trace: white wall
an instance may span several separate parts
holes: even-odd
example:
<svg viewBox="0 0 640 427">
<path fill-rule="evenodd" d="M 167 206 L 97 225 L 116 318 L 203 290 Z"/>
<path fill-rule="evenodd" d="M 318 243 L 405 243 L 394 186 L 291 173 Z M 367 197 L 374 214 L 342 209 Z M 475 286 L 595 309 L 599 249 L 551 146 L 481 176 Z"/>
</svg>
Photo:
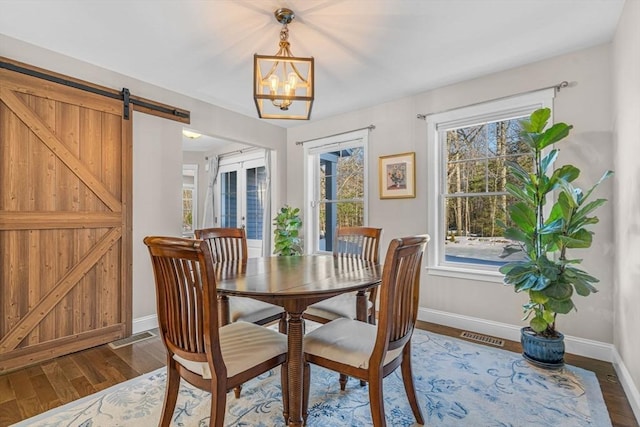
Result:
<svg viewBox="0 0 640 427">
<path fill-rule="evenodd" d="M 177 167 L 175 159 L 181 159 L 181 145 L 171 141 L 181 141 L 182 124 L 142 113 L 135 112 L 133 118 L 134 122 L 133 131 L 134 150 L 133 155 L 133 228 L 132 232 L 133 246 L 133 319 L 156 314 L 155 292 L 152 269 L 148 252 L 142 241 L 147 235 L 163 235 L 182 236 L 182 199 L 177 194 L 181 195 L 182 181 L 182 163 Z"/>
<path fill-rule="evenodd" d="M 562 144 L 559 162 L 574 162 L 583 172 L 579 185 L 589 187 L 606 169 L 613 169 L 611 101 L 610 45 L 605 45 L 430 91 L 426 93 L 288 129 L 288 201 L 297 206 L 303 205 L 303 184 L 299 177 L 303 175 L 302 147 L 293 143 L 375 124 L 376 128 L 370 134 L 369 225 L 383 227 L 383 252 L 391 238 L 417 233 L 428 233 L 426 211 L 434 196 L 426 193 L 426 171 L 428 164 L 426 146 L 426 122 L 415 117 L 417 113 L 428 114 L 553 85 L 565 80 L 575 82 L 574 86 L 560 91 L 555 100 L 555 119 L 575 125 L 570 140 Z M 596 237 L 592 249 L 581 253 L 584 269 L 600 279 L 600 292 L 587 298 L 577 297 L 578 312 L 559 318 L 558 327 L 567 335 L 608 343 L 613 343 L 613 213 L 612 181 L 598 189 L 598 195 L 611 201 L 597 212 L 601 222 L 595 227 Z M 486 322 L 525 326 L 520 322 L 525 295 L 515 294 L 512 289 L 500 283 L 475 281 L 428 275 L 425 270 L 422 277 L 421 310 L 428 315 L 442 312 L 450 318 L 469 316 Z M 377 166 L 379 155 L 416 151 L 417 198 L 413 199 L 380 200 L 378 196 Z"/>
<path fill-rule="evenodd" d="M 637 417 L 640 421 L 640 335 L 638 330 L 640 325 L 640 168 L 636 154 L 640 145 L 640 26 L 640 1 L 626 1 L 613 45 L 614 82 L 613 89 L 614 96 L 613 115 L 616 149 L 616 190 L 615 245 L 616 257 L 614 265 L 616 289 L 614 303 L 614 342 L 620 357 L 619 370 L 623 375 L 623 385 Z"/>
<path fill-rule="evenodd" d="M 153 317 L 155 313 L 155 294 L 148 252 L 141 239 L 146 235 L 166 233 L 181 235 L 181 175 L 183 158 L 181 150 L 183 124 L 135 112 L 133 118 L 133 154 L 134 160 L 133 171 L 133 305 L 134 331 L 153 325 Z M 131 94 L 191 111 L 191 123 L 189 127 L 208 135 L 232 141 L 270 148 L 280 153 L 278 157 L 284 165 L 286 161 L 286 130 L 255 118 L 248 117 L 87 63 L 34 46 L 0 34 L 0 55 L 12 59 L 118 90 L 125 87 L 130 89 Z M 284 195 L 286 191 L 285 171 L 276 169 L 274 183 L 276 195 Z M 279 206 L 282 202 L 275 198 L 273 206 Z M 150 318 L 151 325 L 143 321 Z"/>
</svg>

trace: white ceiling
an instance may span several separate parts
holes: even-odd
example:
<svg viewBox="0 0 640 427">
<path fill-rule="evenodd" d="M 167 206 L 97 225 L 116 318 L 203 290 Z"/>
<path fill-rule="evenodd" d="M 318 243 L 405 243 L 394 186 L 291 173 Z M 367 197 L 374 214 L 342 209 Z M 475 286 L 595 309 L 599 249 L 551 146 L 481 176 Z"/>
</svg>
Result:
<svg viewBox="0 0 640 427">
<path fill-rule="evenodd" d="M 252 95 L 252 62 L 254 53 L 272 55 L 277 51 L 280 26 L 272 15 L 278 7 L 290 7 L 297 16 L 289 27 L 292 53 L 297 56 L 314 56 L 316 65 L 316 96 L 311 117 L 315 120 L 422 92 L 434 88 L 607 42 L 612 39 L 625 0 L 234 0 L 0 0 L 0 33 L 253 117 L 257 117 Z M 274 124 L 285 127 L 299 125 L 299 121 L 271 120 Z"/>
</svg>

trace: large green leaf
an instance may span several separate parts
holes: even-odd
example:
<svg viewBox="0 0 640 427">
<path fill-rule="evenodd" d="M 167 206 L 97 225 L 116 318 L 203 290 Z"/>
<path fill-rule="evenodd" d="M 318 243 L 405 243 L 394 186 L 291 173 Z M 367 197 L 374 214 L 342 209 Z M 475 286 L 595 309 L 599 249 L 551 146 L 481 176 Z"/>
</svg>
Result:
<svg viewBox="0 0 640 427">
<path fill-rule="evenodd" d="M 526 243 L 530 240 L 530 235 L 523 231 L 519 229 L 515 228 L 508 228 L 503 232 L 504 237 L 508 238 L 509 239 Z"/>
<path fill-rule="evenodd" d="M 571 130 L 573 126 L 562 123 L 557 123 L 545 130 L 537 141 L 537 149 L 542 150 L 546 147 L 559 141 L 563 139 L 569 135 L 569 131 Z"/>
<path fill-rule="evenodd" d="M 539 233 L 544 235 L 545 234 L 551 234 L 561 232 L 564 228 L 565 221 L 562 217 L 551 222 L 545 224 L 539 229 Z"/>
<path fill-rule="evenodd" d="M 546 172 L 550 165 L 554 163 L 557 158 L 560 151 L 556 149 L 552 149 L 547 155 L 543 157 L 540 163 L 542 172 Z"/>
<path fill-rule="evenodd" d="M 526 233 L 531 232 L 536 226 L 536 211 L 527 204 L 523 202 L 519 202 L 512 204 L 509 208 L 510 217 L 515 224 L 519 227 Z"/>
<path fill-rule="evenodd" d="M 552 176 L 551 180 L 559 180 L 557 181 L 563 180 L 567 182 L 571 182 L 578 178 L 580 174 L 580 170 L 572 165 L 564 165 L 559 168 L 554 170 Z"/>
<path fill-rule="evenodd" d="M 535 291 L 539 291 L 543 290 L 549 285 L 550 281 L 548 277 L 544 275 L 540 274 L 534 274 L 536 275 L 532 275 L 532 277 L 529 281 L 529 287 L 526 289 L 530 289 Z"/>
<path fill-rule="evenodd" d="M 546 305 L 547 308 L 552 311 L 561 314 L 568 314 L 571 310 L 575 308 L 575 307 L 571 299 L 555 300 L 557 299 L 550 298 Z"/>
<path fill-rule="evenodd" d="M 529 297 L 532 303 L 539 304 L 543 304 L 547 302 L 549 298 L 549 297 L 542 292 L 540 291 L 530 291 L 529 293 Z"/>
<path fill-rule="evenodd" d="M 536 202 L 535 201 L 534 196 L 528 190 L 527 186 L 517 185 L 512 183 L 508 183 L 504 185 L 508 192 L 517 199 L 532 205 Z"/>
<path fill-rule="evenodd" d="M 535 316 L 530 322 L 530 326 L 535 332 L 540 333 L 546 330 L 548 326 L 548 323 L 541 317 Z"/>
<path fill-rule="evenodd" d="M 526 132 L 533 133 L 541 133 L 546 126 L 549 119 L 551 115 L 551 110 L 548 108 L 540 108 L 533 112 L 530 116 L 528 120 L 523 120 L 521 123 L 523 128 Z"/>
<path fill-rule="evenodd" d="M 594 201 L 586 204 L 582 206 L 575 212 L 573 216 L 572 221 L 578 222 L 596 209 L 604 204 L 608 199 L 598 199 Z"/>
<path fill-rule="evenodd" d="M 587 231 L 586 229 L 582 228 L 577 231 L 569 236 L 561 236 L 560 238 L 565 246 L 568 248 L 589 248 L 592 243 L 592 232 Z"/>
<path fill-rule="evenodd" d="M 552 283 L 543 290 L 542 293 L 551 299 L 563 300 L 571 297 L 573 293 L 573 289 L 571 285 L 567 283 L 557 281 Z"/>
<path fill-rule="evenodd" d="M 526 170 L 518 163 L 513 161 L 508 160 L 505 161 L 505 165 L 509 170 L 512 175 L 519 181 L 525 183 L 530 181 L 530 172 Z"/>
</svg>

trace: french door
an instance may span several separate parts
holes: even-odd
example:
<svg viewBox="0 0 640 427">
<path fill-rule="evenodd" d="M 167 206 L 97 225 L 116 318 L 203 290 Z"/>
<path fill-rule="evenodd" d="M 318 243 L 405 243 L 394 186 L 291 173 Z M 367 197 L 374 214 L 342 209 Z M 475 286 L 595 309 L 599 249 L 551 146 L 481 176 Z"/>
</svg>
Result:
<svg viewBox="0 0 640 427">
<path fill-rule="evenodd" d="M 266 171 L 264 158 L 248 158 L 244 160 L 235 159 L 231 162 L 221 161 L 217 183 L 218 187 L 219 212 L 217 214 L 219 227 L 242 227 L 246 229 L 249 257 L 261 256 L 262 248 L 264 211 L 266 191 Z"/>
</svg>

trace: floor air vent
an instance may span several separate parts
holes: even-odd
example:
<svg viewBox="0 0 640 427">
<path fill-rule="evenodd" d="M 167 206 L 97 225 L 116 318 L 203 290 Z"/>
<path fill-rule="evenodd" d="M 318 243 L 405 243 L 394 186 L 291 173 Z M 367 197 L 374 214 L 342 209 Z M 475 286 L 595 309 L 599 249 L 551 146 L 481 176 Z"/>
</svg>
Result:
<svg viewBox="0 0 640 427">
<path fill-rule="evenodd" d="M 467 331 L 461 332 L 461 337 L 480 342 L 486 344 L 488 344 L 500 347 L 504 347 L 504 340 L 489 336 L 479 334 Z"/>
<path fill-rule="evenodd" d="M 153 332 L 145 331 L 140 333 L 134 334 L 129 337 L 122 339 L 109 343 L 109 347 L 113 349 L 117 349 L 138 342 L 157 336 Z"/>
</svg>

